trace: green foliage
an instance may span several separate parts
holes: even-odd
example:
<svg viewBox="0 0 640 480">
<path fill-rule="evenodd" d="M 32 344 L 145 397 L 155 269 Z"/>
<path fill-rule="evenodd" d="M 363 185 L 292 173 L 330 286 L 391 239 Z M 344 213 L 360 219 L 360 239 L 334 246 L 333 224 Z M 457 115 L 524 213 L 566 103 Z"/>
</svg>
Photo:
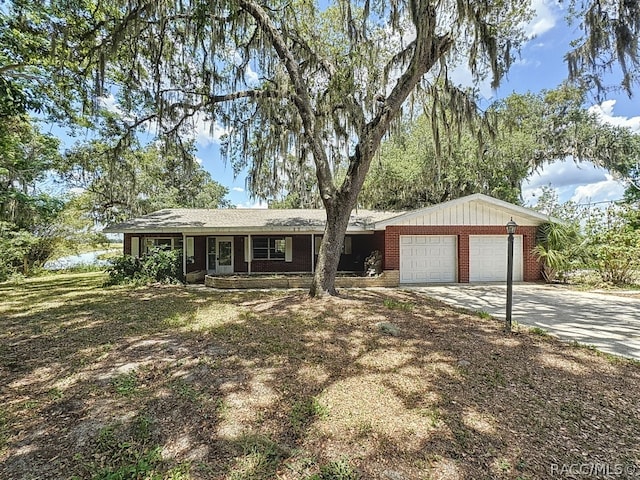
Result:
<svg viewBox="0 0 640 480">
<path fill-rule="evenodd" d="M 567 202 L 561 205 L 558 200 L 558 194 L 549 187 L 544 187 L 535 209 L 548 215 L 550 220 L 539 227 L 535 246 L 533 252 L 543 266 L 543 276 L 547 283 L 566 280 L 569 273 L 582 266 L 583 249 L 582 248 L 583 236 L 580 230 L 580 223 L 587 214 L 586 209 L 571 202 Z"/>
<path fill-rule="evenodd" d="M 317 419 L 327 418 L 329 414 L 328 408 L 324 405 L 315 397 L 311 397 L 295 403 L 292 408 L 289 416 L 292 427 L 296 433 L 300 433 L 312 422 Z"/>
<path fill-rule="evenodd" d="M 114 258 L 110 260 L 110 265 L 106 270 L 109 276 L 106 285 L 114 285 L 126 283 L 133 283 L 142 284 L 155 282 L 168 283 L 184 283 L 182 249 L 169 250 L 156 248 L 150 251 L 141 258 L 136 258 L 129 255 Z"/>
<path fill-rule="evenodd" d="M 425 114 L 400 126 L 381 148 L 377 161 L 373 163 L 360 197 L 361 204 L 366 207 L 387 210 L 406 210 L 429 205 L 475 193 L 483 193 L 513 203 L 520 202 L 522 182 L 539 166 L 571 156 L 578 161 L 591 161 L 628 177 L 631 166 L 640 156 L 640 139 L 628 130 L 604 124 L 584 107 L 585 93 L 579 89 L 563 86 L 556 89 L 538 93 L 514 94 L 490 106 L 487 112 L 487 122 L 480 124 L 481 128 L 470 124 L 461 125 L 457 132 L 450 132 L 444 148 L 439 148 L 438 130 L 445 130 L 452 121 L 452 112 L 434 118 L 432 114 Z"/>
<path fill-rule="evenodd" d="M 546 330 L 540 327 L 531 327 L 529 330 L 530 333 L 540 336 L 544 336 L 543 337 L 549 336 L 549 332 Z"/>
<path fill-rule="evenodd" d="M 228 189 L 212 179 L 210 174 L 196 162 L 193 143 L 179 147 L 174 144 L 161 142 L 142 145 L 134 137 L 122 142 L 122 136 L 127 134 L 126 128 L 118 118 L 107 117 L 101 139 L 76 145 L 66 153 L 57 166 L 59 173 L 68 184 L 86 190 L 82 196 L 84 208 L 96 219 L 103 223 L 110 223 L 145 214 L 164 208 L 208 208 L 231 207 L 230 203 L 224 198 Z"/>
<path fill-rule="evenodd" d="M 100 430 L 96 441 L 96 452 L 92 460 L 82 466 L 92 480 L 125 480 L 130 479 L 161 480 L 166 478 L 162 471 L 161 446 L 148 446 L 150 425 L 144 425 L 150 419 L 138 417 L 129 432 L 120 425 L 116 424 L 105 427 Z M 80 456 L 77 460 L 83 460 Z"/>
<path fill-rule="evenodd" d="M 132 282 L 141 277 L 142 267 L 142 263 L 140 259 L 129 255 L 124 255 L 110 260 L 110 265 L 106 270 L 109 276 L 107 284 L 114 285 Z"/>
<path fill-rule="evenodd" d="M 634 227 L 638 222 L 640 215 L 637 210 L 626 206 L 612 206 L 599 215 L 593 215 L 586 225 L 586 235 L 585 254 L 587 265 L 597 271 L 603 282 L 611 283 L 616 285 L 633 283 L 640 270 L 640 229 Z"/>
<path fill-rule="evenodd" d="M 238 457 L 235 465 L 226 478 L 229 480 L 257 480 L 269 478 L 277 478 L 278 467 L 280 466 L 283 459 L 287 457 L 290 452 L 267 437 L 262 435 L 247 435 L 241 438 L 242 454 Z"/>
<path fill-rule="evenodd" d="M 384 299 L 383 304 L 386 308 L 394 310 L 411 311 L 415 306 L 415 304 L 411 302 L 406 302 L 398 300 L 392 299 Z"/>
<path fill-rule="evenodd" d="M 138 374 L 134 371 L 130 371 L 130 372 L 119 375 L 113 379 L 112 384 L 116 392 L 121 395 L 126 396 L 130 396 L 136 393 L 136 390 L 138 386 Z"/>
<path fill-rule="evenodd" d="M 182 250 L 178 249 L 174 250 L 153 249 L 143 258 L 143 267 L 142 271 L 144 276 L 158 282 L 169 283 L 184 282 L 183 271 L 183 265 Z"/>
<path fill-rule="evenodd" d="M 343 459 L 332 461 L 322 466 L 319 473 L 312 476 L 307 480 L 359 480 L 361 476 L 350 464 L 348 460 L 343 458 Z"/>
</svg>

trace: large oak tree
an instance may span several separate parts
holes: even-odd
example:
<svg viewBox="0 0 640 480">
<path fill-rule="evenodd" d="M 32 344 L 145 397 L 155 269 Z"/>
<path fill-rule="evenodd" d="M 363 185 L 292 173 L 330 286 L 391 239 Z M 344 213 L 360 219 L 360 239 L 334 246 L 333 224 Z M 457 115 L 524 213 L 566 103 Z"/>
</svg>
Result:
<svg viewBox="0 0 640 480">
<path fill-rule="evenodd" d="M 495 87 L 511 63 L 512 55 L 522 39 L 521 29 L 528 16 L 530 3 L 517 0 L 458 0 L 336 1 L 321 6 L 309 0 L 276 1 L 244 0 L 132 0 L 60 2 L 12 1 L 9 26 L 22 25 L 49 35 L 55 60 L 44 65 L 46 71 L 55 71 L 56 64 L 69 74 L 56 77 L 65 93 L 77 88 L 83 101 L 110 92 L 117 94 L 132 129 L 151 122 L 164 136 L 181 136 L 193 122 L 209 119 L 228 128 L 225 153 L 237 169 L 248 168 L 255 189 L 262 189 L 279 175 L 277 166 L 293 162 L 314 167 L 320 196 L 327 213 L 327 222 L 311 294 L 335 293 L 334 280 L 345 230 L 372 160 L 381 141 L 418 88 L 431 89 L 433 104 L 446 102 L 455 123 L 471 119 L 474 105 L 448 82 L 448 72 L 463 64 L 476 80 L 490 76 Z M 611 57 L 622 63 L 626 72 L 638 58 L 627 54 L 635 45 L 627 37 L 638 30 L 638 9 L 628 10 L 626 0 L 582 2 L 576 0 L 571 4 L 579 8 L 608 3 L 607 12 L 618 12 L 620 16 L 633 16 L 635 23 L 623 30 L 611 15 L 599 23 L 588 8 L 590 22 L 584 22 L 586 38 L 599 37 L 571 53 L 572 76 L 579 78 L 583 67 L 596 67 L 588 60 L 611 46 L 601 38 L 621 39 Z M 29 59 L 20 59 L 0 72 L 19 76 Z"/>
</svg>

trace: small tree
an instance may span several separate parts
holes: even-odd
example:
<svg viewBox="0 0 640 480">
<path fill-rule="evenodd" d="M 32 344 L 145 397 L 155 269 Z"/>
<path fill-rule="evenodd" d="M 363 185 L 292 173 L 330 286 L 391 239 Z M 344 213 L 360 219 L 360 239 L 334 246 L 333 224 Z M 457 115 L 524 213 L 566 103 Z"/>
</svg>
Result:
<svg viewBox="0 0 640 480">
<path fill-rule="evenodd" d="M 549 222 L 541 226 L 538 232 L 536 246 L 533 252 L 543 265 L 543 276 L 548 283 L 565 280 L 568 273 L 576 268 L 581 264 L 582 254 L 582 245 L 583 237 L 581 233 L 581 224 L 587 216 L 586 208 L 570 201 L 561 204 L 557 193 L 551 186 L 544 186 L 534 209 L 549 216 Z"/>
<path fill-rule="evenodd" d="M 626 206 L 612 206 L 607 209 L 602 217 L 594 215 L 586 224 L 586 261 L 588 266 L 596 270 L 604 282 L 611 283 L 615 285 L 632 283 L 640 268 L 640 230 L 634 228 L 633 224 L 637 221 L 638 212 Z"/>
<path fill-rule="evenodd" d="M 543 268 L 542 274 L 547 283 L 553 283 L 557 281 L 565 281 L 568 273 L 577 266 L 579 255 L 581 238 L 579 230 L 579 225 L 576 223 L 564 223 L 550 222 L 541 226 L 539 230 L 537 243 L 533 251 L 534 255 L 542 262 Z"/>
</svg>

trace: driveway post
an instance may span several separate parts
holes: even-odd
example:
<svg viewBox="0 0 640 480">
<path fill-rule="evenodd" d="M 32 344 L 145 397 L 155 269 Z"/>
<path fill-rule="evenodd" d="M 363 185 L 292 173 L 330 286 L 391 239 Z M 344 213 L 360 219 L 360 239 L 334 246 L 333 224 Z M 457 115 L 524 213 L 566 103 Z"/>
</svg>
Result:
<svg viewBox="0 0 640 480">
<path fill-rule="evenodd" d="M 514 236 L 517 226 L 512 217 L 509 222 L 507 222 L 506 227 L 508 234 L 507 265 L 507 292 L 506 307 L 505 332 L 511 332 L 512 322 L 513 272 L 513 260 L 514 240 Z"/>
</svg>

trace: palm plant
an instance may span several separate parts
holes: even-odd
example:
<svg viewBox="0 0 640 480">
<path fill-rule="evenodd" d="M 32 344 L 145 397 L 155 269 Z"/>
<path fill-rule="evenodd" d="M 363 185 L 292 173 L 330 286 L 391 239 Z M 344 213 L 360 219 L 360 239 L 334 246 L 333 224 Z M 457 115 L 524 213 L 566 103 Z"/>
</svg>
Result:
<svg viewBox="0 0 640 480">
<path fill-rule="evenodd" d="M 538 233 L 537 243 L 533 250 L 534 255 L 542 262 L 543 268 L 542 274 L 547 283 L 553 283 L 559 281 L 565 281 L 567 273 L 572 270 L 579 255 L 581 242 L 581 237 L 578 223 L 566 223 L 550 222 L 544 224 L 539 228 Z"/>
</svg>

